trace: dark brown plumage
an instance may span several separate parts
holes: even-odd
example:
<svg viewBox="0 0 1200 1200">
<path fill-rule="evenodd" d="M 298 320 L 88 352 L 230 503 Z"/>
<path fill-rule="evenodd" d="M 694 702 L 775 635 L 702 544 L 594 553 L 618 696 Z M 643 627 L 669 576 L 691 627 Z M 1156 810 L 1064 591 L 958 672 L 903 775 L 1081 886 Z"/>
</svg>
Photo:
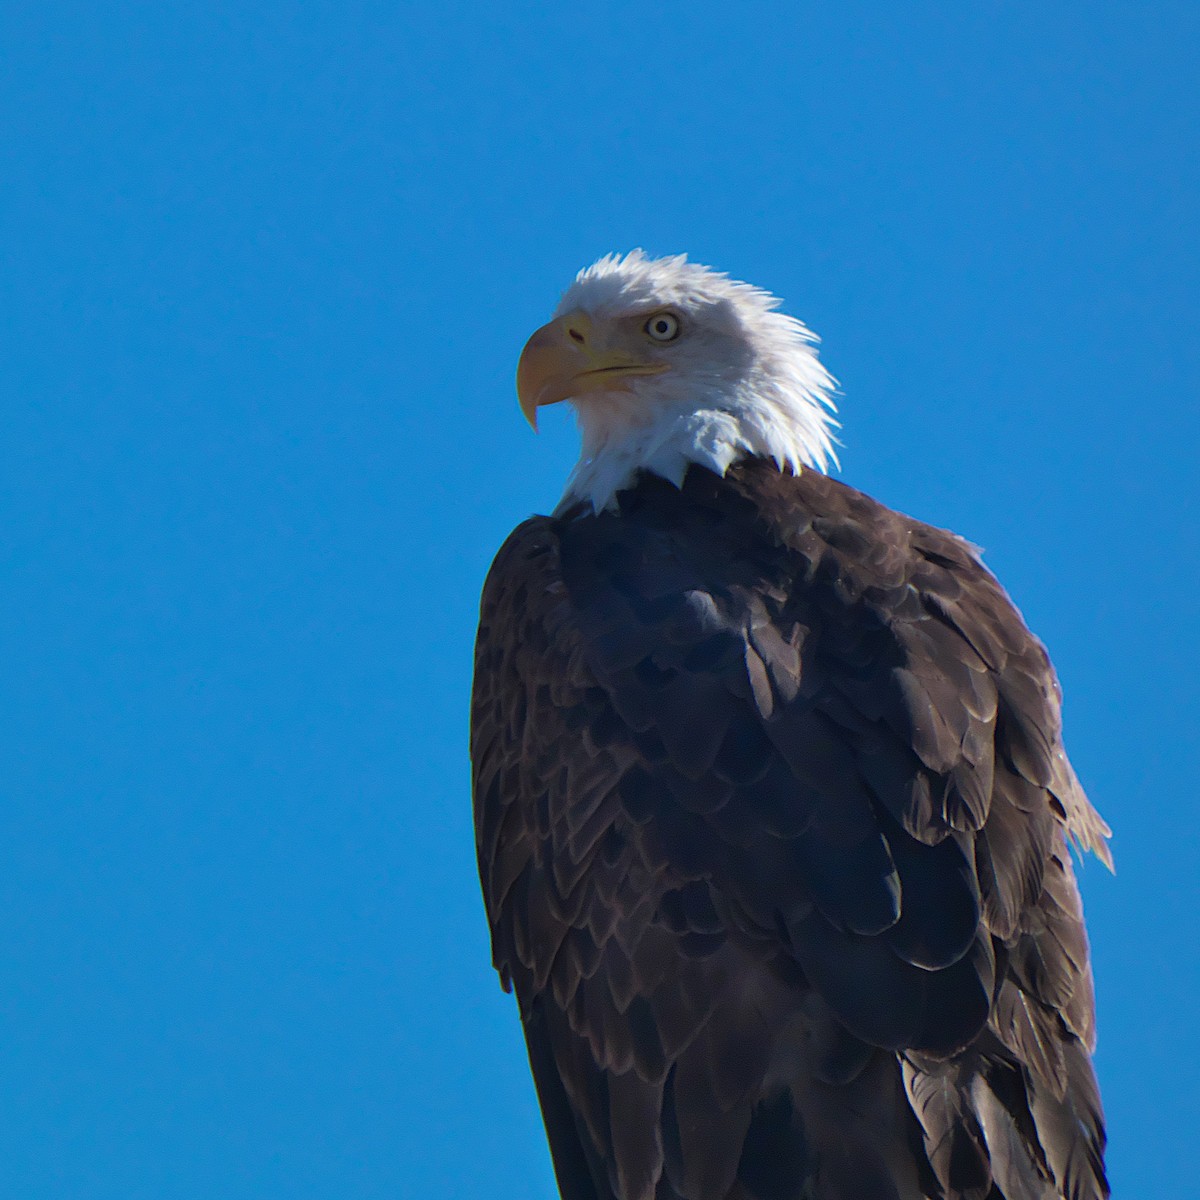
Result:
<svg viewBox="0 0 1200 1200">
<path fill-rule="evenodd" d="M 1104 826 L 1086 801 L 1061 748 L 1058 686 L 1044 651 L 970 546 L 811 470 L 794 476 L 751 458 L 721 477 L 693 465 L 681 488 L 644 473 L 601 515 L 585 506 L 520 525 L 499 553 L 484 588 L 471 728 L 478 857 L 497 970 L 516 992 L 561 1192 L 565 1200 L 1097 1200 L 1105 1196 L 1103 1115 L 1089 1058 L 1095 1026 L 1087 945 L 1067 841 L 1104 853 Z"/>
</svg>

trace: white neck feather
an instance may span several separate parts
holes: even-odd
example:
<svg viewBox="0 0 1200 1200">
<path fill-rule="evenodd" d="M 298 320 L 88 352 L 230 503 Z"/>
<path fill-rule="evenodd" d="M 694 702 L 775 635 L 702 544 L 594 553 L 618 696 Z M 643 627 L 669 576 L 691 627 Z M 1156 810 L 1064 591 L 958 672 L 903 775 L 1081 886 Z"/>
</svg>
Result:
<svg viewBox="0 0 1200 1200">
<path fill-rule="evenodd" d="M 693 462 L 723 476 L 732 464 L 746 457 L 762 457 L 798 474 L 802 466 L 822 470 L 836 460 L 832 432 L 835 425 L 830 395 L 835 385 L 810 349 L 789 355 L 789 362 L 766 367 L 732 386 L 728 380 L 711 380 L 698 387 L 693 379 L 686 394 L 672 395 L 662 376 L 629 392 L 591 395 L 574 402 L 581 433 L 581 453 L 557 510 L 560 514 L 579 501 L 588 501 L 596 512 L 615 506 L 616 493 L 630 485 L 638 471 L 646 470 L 680 486 Z"/>
</svg>

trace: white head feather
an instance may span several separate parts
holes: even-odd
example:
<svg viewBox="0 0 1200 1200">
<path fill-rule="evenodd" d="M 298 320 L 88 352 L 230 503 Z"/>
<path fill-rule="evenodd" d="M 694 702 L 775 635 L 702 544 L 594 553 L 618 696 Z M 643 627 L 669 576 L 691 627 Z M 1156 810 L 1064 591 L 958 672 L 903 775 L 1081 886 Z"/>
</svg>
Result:
<svg viewBox="0 0 1200 1200">
<path fill-rule="evenodd" d="M 597 322 L 670 308 L 681 316 L 682 334 L 658 356 L 671 367 L 659 374 L 625 380 L 620 391 L 594 392 L 571 399 L 582 434 L 581 456 L 568 481 L 560 511 L 579 500 L 589 500 L 597 512 L 613 504 L 616 492 L 628 485 L 639 470 L 648 470 L 680 486 L 690 464 L 697 463 L 723 475 L 731 464 L 747 456 L 762 456 L 795 473 L 805 466 L 822 470 L 836 458 L 833 439 L 836 383 L 817 358 L 814 334 L 797 319 L 777 311 L 780 301 L 770 294 L 679 256 L 655 259 L 638 249 L 624 256 L 609 255 L 582 271 L 560 301 L 555 317 L 581 310 Z"/>
</svg>

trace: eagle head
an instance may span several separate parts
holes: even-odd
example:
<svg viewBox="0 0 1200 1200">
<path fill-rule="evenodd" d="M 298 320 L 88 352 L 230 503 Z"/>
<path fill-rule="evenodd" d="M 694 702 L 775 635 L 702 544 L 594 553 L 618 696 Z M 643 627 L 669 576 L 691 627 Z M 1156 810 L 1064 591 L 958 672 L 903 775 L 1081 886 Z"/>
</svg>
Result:
<svg viewBox="0 0 1200 1200">
<path fill-rule="evenodd" d="M 779 311 L 779 302 L 773 295 L 679 256 L 655 259 L 636 249 L 625 256 L 609 255 L 581 271 L 564 295 L 552 320 L 532 335 L 518 362 L 517 387 L 522 411 L 536 430 L 538 408 L 567 400 L 575 410 L 582 434 L 582 455 L 568 483 L 563 505 L 585 499 L 597 512 L 614 504 L 616 493 L 644 469 L 680 485 L 690 464 L 697 463 L 722 474 L 738 459 L 752 455 L 774 460 L 781 470 L 822 469 L 833 459 L 834 381 L 817 358 L 814 335 L 801 322 Z"/>
</svg>

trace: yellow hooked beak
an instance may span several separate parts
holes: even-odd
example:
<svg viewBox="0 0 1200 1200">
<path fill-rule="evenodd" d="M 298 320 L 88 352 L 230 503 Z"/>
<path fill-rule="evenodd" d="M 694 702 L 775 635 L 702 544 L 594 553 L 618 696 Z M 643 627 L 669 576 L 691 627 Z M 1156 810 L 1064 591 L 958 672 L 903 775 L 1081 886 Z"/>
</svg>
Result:
<svg viewBox="0 0 1200 1200">
<path fill-rule="evenodd" d="M 524 347 L 517 369 L 517 388 L 521 411 L 536 432 L 538 408 L 592 392 L 622 390 L 622 380 L 632 376 L 655 375 L 667 369 L 667 364 L 640 359 L 628 351 L 612 348 L 596 348 L 593 321 L 584 312 L 573 312 L 551 322 L 536 331 Z"/>
</svg>

